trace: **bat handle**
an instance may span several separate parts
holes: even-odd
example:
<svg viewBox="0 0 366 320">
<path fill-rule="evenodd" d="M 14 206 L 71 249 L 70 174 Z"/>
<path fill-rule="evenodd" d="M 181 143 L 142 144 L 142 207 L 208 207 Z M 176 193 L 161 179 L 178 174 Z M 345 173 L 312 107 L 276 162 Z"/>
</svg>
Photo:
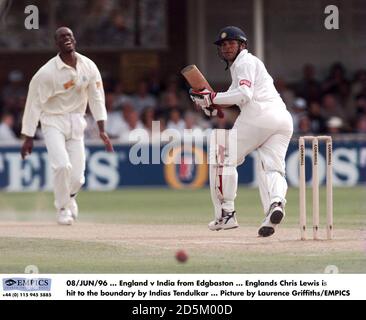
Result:
<svg viewBox="0 0 366 320">
<path fill-rule="evenodd" d="M 213 106 L 217 109 L 217 116 L 222 119 L 224 118 L 224 114 L 220 106 L 216 105 Z"/>
</svg>

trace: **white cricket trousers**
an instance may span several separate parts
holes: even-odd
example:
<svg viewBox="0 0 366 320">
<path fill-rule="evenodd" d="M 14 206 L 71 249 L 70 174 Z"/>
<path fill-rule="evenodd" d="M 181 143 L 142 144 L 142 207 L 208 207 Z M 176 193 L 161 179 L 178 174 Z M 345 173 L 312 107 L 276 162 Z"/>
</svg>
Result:
<svg viewBox="0 0 366 320">
<path fill-rule="evenodd" d="M 44 124 L 45 119 L 41 119 L 42 129 L 50 163 L 52 169 L 55 201 L 54 203 L 57 210 L 68 207 L 70 200 L 70 196 L 77 193 L 85 181 L 84 173 L 85 169 L 85 151 L 83 134 L 86 124 L 85 120 L 81 114 L 68 114 L 60 116 L 49 116 L 47 120 L 52 117 L 51 121 L 52 125 Z"/>
<path fill-rule="evenodd" d="M 215 210 L 215 218 L 220 220 L 222 213 L 222 209 L 230 212 L 235 210 L 234 203 L 237 191 L 238 179 L 237 166 L 243 163 L 247 155 L 256 150 L 258 153 L 257 162 L 258 174 L 258 186 L 264 213 L 268 211 L 271 203 L 281 201 L 284 205 L 286 201 L 287 183 L 285 177 L 285 158 L 289 143 L 293 133 L 293 124 L 291 114 L 283 107 L 263 111 L 250 120 L 248 113 L 242 112 L 237 119 L 232 130 L 229 130 L 229 138 L 225 141 L 230 143 L 228 148 L 227 142 L 223 147 L 222 142 L 213 140 L 213 136 L 211 136 L 211 144 L 216 143 L 215 147 L 210 146 L 210 182 L 211 196 Z M 219 149 L 221 149 L 221 162 L 216 160 L 220 155 Z M 234 129 L 236 134 L 232 134 Z M 233 137 L 237 138 L 233 142 Z"/>
</svg>

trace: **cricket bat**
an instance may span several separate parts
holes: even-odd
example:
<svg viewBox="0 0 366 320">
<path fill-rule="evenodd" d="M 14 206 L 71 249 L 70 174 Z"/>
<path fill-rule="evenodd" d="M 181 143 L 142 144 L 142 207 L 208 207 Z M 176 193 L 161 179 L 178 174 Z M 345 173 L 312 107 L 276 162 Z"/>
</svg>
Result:
<svg viewBox="0 0 366 320">
<path fill-rule="evenodd" d="M 208 83 L 206 79 L 197 67 L 196 65 L 189 65 L 187 66 L 181 70 L 181 73 L 187 81 L 192 88 L 193 89 L 199 91 L 206 89 L 213 91 L 213 90 L 209 83 Z M 220 106 L 216 105 L 212 106 L 217 109 L 217 114 L 219 118 L 223 118 L 224 114 Z"/>
</svg>

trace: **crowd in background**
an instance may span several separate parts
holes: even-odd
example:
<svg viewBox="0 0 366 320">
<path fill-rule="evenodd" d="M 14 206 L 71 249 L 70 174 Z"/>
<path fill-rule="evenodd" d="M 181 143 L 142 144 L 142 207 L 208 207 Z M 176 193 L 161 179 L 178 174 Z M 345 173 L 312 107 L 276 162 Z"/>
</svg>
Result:
<svg viewBox="0 0 366 320">
<path fill-rule="evenodd" d="M 30 4 L 30 0 L 6 0 L 12 4 L 6 16 L 6 32 L 0 32 L 0 48 L 20 50 L 25 49 L 50 49 L 54 47 L 53 34 L 50 30 L 55 30 L 57 26 L 69 26 L 73 31 L 78 41 L 78 46 L 86 48 L 134 48 L 138 47 L 149 48 L 162 48 L 166 46 L 167 37 L 166 0 L 77 0 L 54 0 L 50 1 L 38 0 L 31 1 L 32 5 L 37 7 L 39 12 L 39 24 L 36 32 L 30 32 L 18 21 L 23 21 L 25 17 L 24 8 Z M 4 26 L 0 24 L 1 31 Z M 82 23 L 79 22 L 82 16 Z"/>
<path fill-rule="evenodd" d="M 289 85 L 282 79 L 275 79 L 275 86 L 286 104 L 293 117 L 294 123 L 294 132 L 298 134 L 317 133 L 326 133 L 330 134 L 343 133 L 366 133 L 366 70 L 358 70 L 353 75 L 348 77 L 344 66 L 340 63 L 335 63 L 330 67 L 328 76 L 322 81 L 316 79 L 316 71 L 313 65 L 307 64 L 303 67 L 302 78 L 296 83 Z"/>
<path fill-rule="evenodd" d="M 184 129 L 194 129 L 195 134 L 205 133 L 210 128 L 231 128 L 239 111 L 235 106 L 226 110 L 224 119 L 206 117 L 201 110 L 197 109 L 191 101 L 184 83 L 179 76 L 171 76 L 165 82 L 155 75 L 140 80 L 134 92 L 126 92 L 122 82 L 111 79 L 104 79 L 104 85 L 108 118 L 106 129 L 111 138 L 122 143 L 129 142 L 130 132 L 135 129 L 144 129 L 152 143 L 156 137 L 152 136 L 153 121 L 159 121 L 158 130 L 175 129 L 182 133 Z M 283 79 L 277 78 L 274 82 L 277 89 L 287 106 L 293 117 L 295 134 L 311 134 L 366 133 L 366 70 L 359 70 L 351 77 L 347 77 L 345 68 L 338 63 L 331 66 L 327 78 L 321 81 L 317 79 L 315 68 L 311 65 L 304 65 L 303 74 L 299 81 L 289 84 Z M 9 142 L 18 141 L 20 137 L 22 115 L 27 95 L 27 84 L 24 80 L 23 73 L 19 70 L 14 70 L 9 73 L 7 84 L 0 88 L 0 142 Z M 98 138 L 97 126 L 88 111 L 86 117 L 88 124 L 85 134 L 86 139 L 94 140 Z M 40 130 L 36 133 L 38 139 L 43 139 Z"/>
</svg>

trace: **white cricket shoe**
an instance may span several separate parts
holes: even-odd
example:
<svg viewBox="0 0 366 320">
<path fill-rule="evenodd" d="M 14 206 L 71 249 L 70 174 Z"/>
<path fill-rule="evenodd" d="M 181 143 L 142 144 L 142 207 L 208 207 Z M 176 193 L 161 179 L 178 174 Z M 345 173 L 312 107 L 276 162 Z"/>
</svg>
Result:
<svg viewBox="0 0 366 320">
<path fill-rule="evenodd" d="M 75 197 L 71 197 L 70 203 L 68 207 L 71 212 L 71 215 L 74 220 L 76 220 L 78 217 L 78 207 Z"/>
<path fill-rule="evenodd" d="M 267 215 L 266 216 L 258 231 L 258 235 L 262 237 L 267 237 L 272 235 L 275 231 L 275 227 L 281 222 L 285 215 L 285 212 L 283 206 L 281 202 L 275 202 L 271 204 L 271 205 Z"/>
<path fill-rule="evenodd" d="M 72 214 L 71 216 L 71 211 L 68 209 L 61 209 L 58 211 L 57 220 L 58 224 L 63 225 L 72 225 L 73 221 Z"/>
<path fill-rule="evenodd" d="M 236 218 L 236 213 L 235 211 L 231 212 L 226 212 L 222 209 L 222 217 L 223 218 L 212 221 L 208 224 L 208 228 L 213 231 L 225 230 L 237 228 L 239 227 L 239 225 Z"/>
</svg>

